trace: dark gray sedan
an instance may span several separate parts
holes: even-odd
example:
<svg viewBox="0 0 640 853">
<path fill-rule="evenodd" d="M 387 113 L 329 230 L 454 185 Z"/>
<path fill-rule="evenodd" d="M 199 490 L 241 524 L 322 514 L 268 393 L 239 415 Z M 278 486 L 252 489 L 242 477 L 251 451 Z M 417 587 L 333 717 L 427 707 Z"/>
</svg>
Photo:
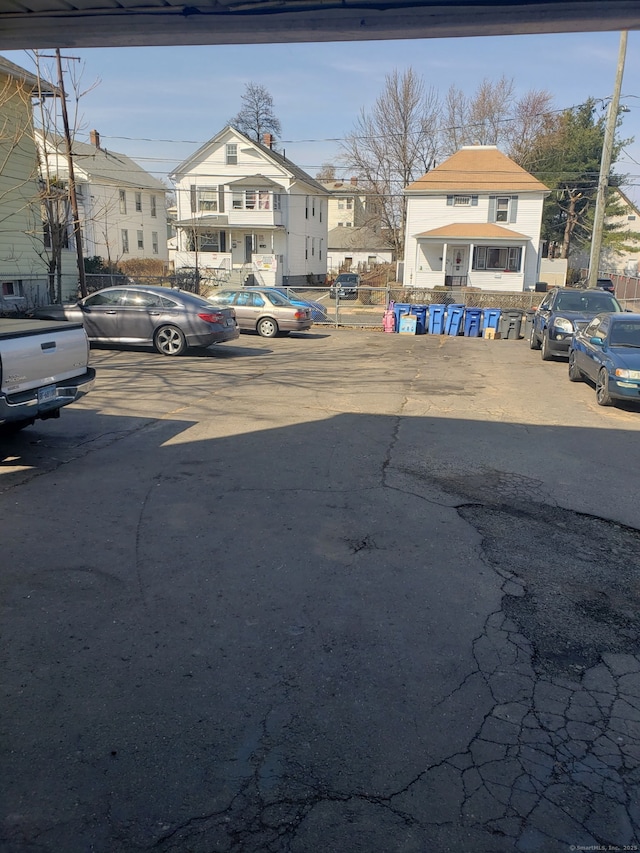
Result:
<svg viewBox="0 0 640 853">
<path fill-rule="evenodd" d="M 159 353 L 170 356 L 179 356 L 189 347 L 205 347 L 239 338 L 239 332 L 233 307 L 215 306 L 205 299 L 185 291 L 155 286 L 128 285 L 103 289 L 71 305 L 50 305 L 37 309 L 34 316 L 39 319 L 81 321 L 91 342 L 154 346 Z"/>
</svg>

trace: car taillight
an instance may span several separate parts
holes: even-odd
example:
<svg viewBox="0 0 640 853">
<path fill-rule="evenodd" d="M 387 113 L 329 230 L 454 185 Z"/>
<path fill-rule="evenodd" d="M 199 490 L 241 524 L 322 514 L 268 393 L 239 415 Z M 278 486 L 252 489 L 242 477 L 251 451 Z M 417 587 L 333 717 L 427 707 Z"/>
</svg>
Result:
<svg viewBox="0 0 640 853">
<path fill-rule="evenodd" d="M 295 315 L 294 314 L 295 319 L 305 319 L 306 315 L 306 313 L 307 312 L 298 310 L 297 312 L 296 310 Z"/>
<path fill-rule="evenodd" d="M 225 318 L 222 313 L 217 312 L 215 313 L 199 313 L 198 316 L 201 319 L 206 322 L 216 324 L 224 323 Z"/>
</svg>

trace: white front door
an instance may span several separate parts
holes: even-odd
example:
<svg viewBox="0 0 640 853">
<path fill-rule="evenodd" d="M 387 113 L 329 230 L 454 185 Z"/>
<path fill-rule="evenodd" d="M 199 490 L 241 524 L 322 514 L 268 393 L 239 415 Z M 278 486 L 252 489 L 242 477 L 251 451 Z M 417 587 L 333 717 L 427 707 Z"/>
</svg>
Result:
<svg viewBox="0 0 640 853">
<path fill-rule="evenodd" d="M 467 275 L 468 269 L 468 246 L 450 246 L 448 248 L 446 263 L 446 274 L 453 276 L 463 276 Z"/>
</svg>

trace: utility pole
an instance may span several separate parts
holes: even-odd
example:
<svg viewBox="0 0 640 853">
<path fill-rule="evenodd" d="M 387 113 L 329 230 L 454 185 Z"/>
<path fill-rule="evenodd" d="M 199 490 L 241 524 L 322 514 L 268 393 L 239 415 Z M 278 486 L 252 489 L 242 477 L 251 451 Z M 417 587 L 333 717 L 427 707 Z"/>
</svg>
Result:
<svg viewBox="0 0 640 853">
<path fill-rule="evenodd" d="M 614 89 L 607 114 L 603 144 L 594 218 L 589 265 L 588 288 L 592 289 L 596 288 L 600 262 L 606 203 L 607 191 L 610 173 L 613 145 L 619 110 L 620 95 L 624 70 L 627 41 L 627 31 L 621 31 L 618 60 Z"/>
<path fill-rule="evenodd" d="M 82 242 L 82 235 L 78 209 L 71 140 L 61 59 L 60 49 L 56 47 L 55 51 L 58 73 L 58 84 L 60 92 L 61 105 L 69 176 L 69 192 L 73 218 L 73 227 L 77 256 L 78 274 L 80 293 L 83 298 L 87 293 Z"/>
</svg>

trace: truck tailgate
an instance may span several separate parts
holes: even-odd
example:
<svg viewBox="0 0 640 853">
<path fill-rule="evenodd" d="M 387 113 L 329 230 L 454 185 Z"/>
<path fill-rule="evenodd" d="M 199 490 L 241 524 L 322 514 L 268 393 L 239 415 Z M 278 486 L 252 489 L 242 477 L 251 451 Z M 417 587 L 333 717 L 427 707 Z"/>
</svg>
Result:
<svg viewBox="0 0 640 853">
<path fill-rule="evenodd" d="M 1 369 L 1 392 L 10 395 L 69 379 L 86 372 L 88 359 L 88 346 L 86 334 L 81 324 L 32 320 L 3 321 L 0 337 Z"/>
</svg>

